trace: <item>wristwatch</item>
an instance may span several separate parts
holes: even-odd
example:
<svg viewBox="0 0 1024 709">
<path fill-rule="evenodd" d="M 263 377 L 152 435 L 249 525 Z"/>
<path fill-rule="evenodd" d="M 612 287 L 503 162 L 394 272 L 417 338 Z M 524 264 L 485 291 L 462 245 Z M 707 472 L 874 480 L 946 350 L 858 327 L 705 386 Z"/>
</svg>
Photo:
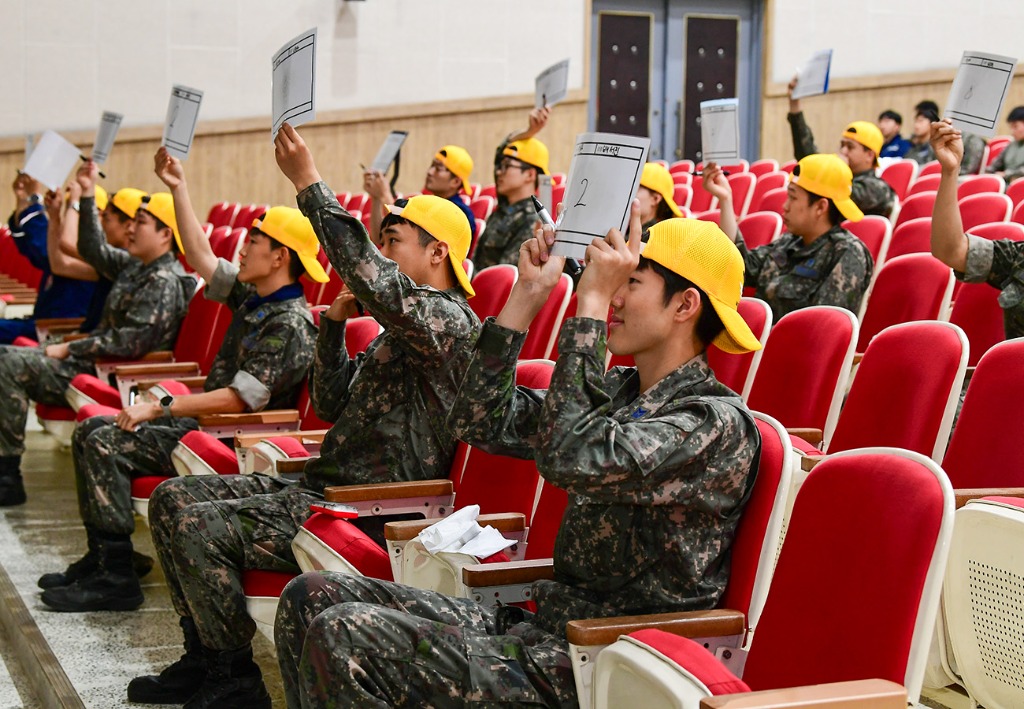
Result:
<svg viewBox="0 0 1024 709">
<path fill-rule="evenodd" d="M 171 409 L 174 399 L 174 397 L 170 395 L 166 395 L 160 399 L 160 406 L 164 413 L 164 415 L 169 417 L 173 416 Z"/>
<path fill-rule="evenodd" d="M 69 208 L 77 212 L 80 212 L 80 200 L 69 201 Z"/>
</svg>

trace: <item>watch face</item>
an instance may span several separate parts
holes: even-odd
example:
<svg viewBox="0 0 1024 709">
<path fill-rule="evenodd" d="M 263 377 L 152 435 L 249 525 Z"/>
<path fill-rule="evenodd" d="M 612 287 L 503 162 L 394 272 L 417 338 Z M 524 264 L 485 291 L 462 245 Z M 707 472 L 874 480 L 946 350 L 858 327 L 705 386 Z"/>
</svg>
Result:
<svg viewBox="0 0 1024 709">
<path fill-rule="evenodd" d="M 169 407 L 173 402 L 174 398 L 170 395 L 165 395 L 167 396 L 162 397 L 159 404 L 163 407 Z"/>
</svg>

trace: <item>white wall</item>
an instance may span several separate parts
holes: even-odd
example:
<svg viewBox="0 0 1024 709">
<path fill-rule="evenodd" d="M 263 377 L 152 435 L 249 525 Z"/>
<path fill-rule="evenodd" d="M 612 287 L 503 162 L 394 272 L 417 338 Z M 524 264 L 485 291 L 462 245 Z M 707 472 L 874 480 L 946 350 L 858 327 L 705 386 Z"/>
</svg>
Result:
<svg viewBox="0 0 1024 709">
<path fill-rule="evenodd" d="M 1017 0 L 820 0 L 775 0 L 774 27 L 770 77 L 774 82 L 788 82 L 799 66 L 817 49 L 834 48 L 832 76 L 843 77 L 915 71 L 956 67 L 964 50 L 984 51 L 1024 59 L 1024 2 Z"/>
<path fill-rule="evenodd" d="M 582 88 L 586 10 L 583 0 L 368 0 L 359 3 L 336 0 L 0 0 L 0 137 L 51 129 L 62 130 L 93 129 L 103 109 L 125 113 L 125 125 L 163 124 L 171 84 L 185 84 L 205 91 L 200 120 L 266 116 L 270 127 L 270 58 L 283 43 L 312 26 L 318 26 L 318 111 L 530 93 L 536 73 L 566 56 L 571 57 L 570 88 Z"/>
</svg>

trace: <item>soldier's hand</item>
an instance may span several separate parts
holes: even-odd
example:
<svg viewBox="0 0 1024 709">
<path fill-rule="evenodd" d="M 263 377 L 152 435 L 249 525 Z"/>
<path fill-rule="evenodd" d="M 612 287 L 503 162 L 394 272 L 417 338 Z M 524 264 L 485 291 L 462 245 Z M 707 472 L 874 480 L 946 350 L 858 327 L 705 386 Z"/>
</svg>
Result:
<svg viewBox="0 0 1024 709">
<path fill-rule="evenodd" d="M 529 127 L 527 131 L 528 137 L 533 137 L 545 127 L 550 117 L 551 109 L 547 106 L 536 108 L 529 113 Z"/>
<path fill-rule="evenodd" d="M 62 197 L 60 193 L 49 189 L 44 196 L 44 205 L 48 218 L 52 221 L 59 220 L 61 212 L 62 201 Z"/>
<path fill-rule="evenodd" d="M 76 174 L 76 180 L 82 189 L 82 196 L 91 197 L 95 196 L 95 186 L 98 176 L 99 168 L 91 159 L 81 165 Z"/>
<path fill-rule="evenodd" d="M 964 147 L 961 130 L 953 127 L 949 119 L 931 123 L 930 142 L 936 157 L 945 172 L 958 173 L 964 152 Z"/>
<path fill-rule="evenodd" d="M 704 190 L 716 197 L 721 202 L 731 202 L 732 194 L 731 187 L 723 170 L 715 162 L 709 162 L 704 165 L 702 169 L 702 182 Z"/>
<path fill-rule="evenodd" d="M 181 185 L 185 182 L 185 176 L 183 167 L 181 161 L 170 154 L 165 147 L 161 146 L 156 153 L 154 157 L 154 170 L 159 179 L 169 188 L 173 190 Z"/>
<path fill-rule="evenodd" d="M 115 417 L 115 424 L 120 428 L 126 431 L 133 431 L 142 423 L 156 419 L 163 415 L 163 410 L 159 403 L 147 402 L 134 404 L 121 410 Z"/>
<path fill-rule="evenodd" d="M 346 287 L 341 290 L 328 309 L 323 312 L 320 316 L 339 322 L 341 322 L 358 315 L 356 303 L 356 298 Z"/>
<path fill-rule="evenodd" d="M 794 75 L 787 85 L 787 94 L 789 101 L 789 113 L 799 113 L 801 109 L 800 100 L 793 98 L 793 93 L 798 83 L 798 75 Z"/>
<path fill-rule="evenodd" d="M 311 184 L 321 181 L 321 177 L 316 168 L 311 152 L 299 134 L 286 122 L 281 127 L 274 142 L 275 146 L 275 158 L 279 167 L 284 175 L 292 182 L 297 192 L 300 192 Z"/>
<path fill-rule="evenodd" d="M 382 173 L 376 170 L 368 169 L 364 174 L 363 188 L 374 200 L 388 204 L 393 203 L 394 199 L 387 181 Z"/>
<path fill-rule="evenodd" d="M 69 356 L 69 343 L 58 343 L 56 344 L 51 344 L 46 346 L 44 352 L 47 356 L 54 359 L 63 360 Z"/>
<path fill-rule="evenodd" d="M 82 195 L 82 189 L 80 184 L 75 180 L 68 183 L 67 189 L 68 199 L 71 201 L 79 201 Z"/>
<path fill-rule="evenodd" d="M 627 243 L 618 229 L 610 229 L 605 239 L 595 239 L 586 251 L 585 268 L 577 289 L 578 305 L 578 315 L 585 317 L 605 317 L 611 300 L 618 289 L 627 282 L 639 262 L 641 235 L 643 231 L 640 215 L 639 201 L 635 199 L 632 205 L 629 232 L 631 237 Z"/>
<path fill-rule="evenodd" d="M 534 236 L 523 243 L 520 249 L 518 266 L 519 276 L 516 284 L 536 295 L 542 294 L 545 298 L 559 282 L 565 261 L 564 257 L 554 256 L 549 252 L 555 241 L 554 228 L 543 225 L 538 221 L 534 227 Z"/>
</svg>

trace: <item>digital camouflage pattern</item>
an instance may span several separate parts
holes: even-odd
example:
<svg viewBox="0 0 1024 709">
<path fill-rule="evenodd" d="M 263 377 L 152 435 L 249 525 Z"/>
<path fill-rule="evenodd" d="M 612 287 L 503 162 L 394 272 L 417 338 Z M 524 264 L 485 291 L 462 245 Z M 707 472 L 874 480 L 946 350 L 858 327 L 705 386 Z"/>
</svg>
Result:
<svg viewBox="0 0 1024 709">
<path fill-rule="evenodd" d="M 985 282 L 1001 291 L 998 300 L 1003 309 L 1005 336 L 1010 339 L 1024 336 L 1024 243 L 1008 240 L 999 240 L 995 241 L 967 234 L 969 242 L 966 269 L 964 273 L 955 272 L 956 276 L 963 281 L 974 283 Z"/>
<path fill-rule="evenodd" d="M 916 161 L 921 166 L 936 159 L 935 153 L 929 141 L 927 139 L 922 143 L 911 143 L 911 148 L 903 155 L 904 159 Z"/>
<path fill-rule="evenodd" d="M 805 245 L 800 237 L 787 233 L 770 243 L 748 251 L 741 234 L 737 236 L 736 244 L 745 260 L 745 285 L 756 289 L 754 296 L 770 304 L 776 322 L 787 313 L 813 305 L 831 305 L 845 308 L 856 314 L 868 286 L 873 268 L 873 259 L 864 243 L 837 224 L 809 245 Z"/>
<path fill-rule="evenodd" d="M 288 408 L 294 406 L 311 361 L 315 329 L 299 285 L 286 286 L 277 292 L 290 297 L 253 300 L 255 287 L 237 281 L 237 268 L 222 260 L 213 276 L 207 295 L 226 303 L 234 315 L 203 388 L 208 391 L 231 386 L 240 371 L 252 378 L 240 396 L 245 400 L 253 395 L 254 388 L 264 390 L 257 407 L 246 401 L 250 410 L 263 409 L 268 397 L 270 408 Z M 192 417 L 164 417 L 142 424 L 134 431 L 123 431 L 108 417 L 94 417 L 77 426 L 72 439 L 80 513 L 86 526 L 110 533 L 131 534 L 134 529 L 134 517 L 131 499 L 131 480 L 143 476 L 176 476 L 170 456 L 177 443 L 186 433 L 198 429 L 198 422 Z"/>
<path fill-rule="evenodd" d="M 872 169 L 854 175 L 851 193 L 851 199 L 864 213 L 889 217 L 894 206 L 896 194 L 885 181 L 878 177 Z M 808 155 L 819 153 L 811 129 L 807 124 L 803 112 L 786 114 L 792 130 L 795 158 L 799 160 Z"/>
<path fill-rule="evenodd" d="M 564 633 L 564 622 L 574 618 L 712 608 L 725 588 L 736 525 L 752 486 L 759 438 L 754 422 L 739 398 L 715 380 L 702 354 L 671 373 L 646 392 L 639 392 L 639 375 L 630 367 L 605 372 L 605 322 L 573 317 L 563 326 L 554 376 L 547 394 L 514 387 L 514 364 L 524 337 L 487 320 L 448 421 L 463 440 L 499 453 L 527 455 L 534 444 L 539 469 L 547 480 L 569 491 L 569 501 L 554 550 L 555 580 L 535 584 L 536 616 L 506 608 L 495 610 L 428 592 L 363 579 L 303 576 L 286 589 L 277 617 L 277 643 L 290 706 L 333 707 L 366 706 L 463 706 L 468 700 L 485 705 L 573 707 L 577 702 Z"/>
<path fill-rule="evenodd" d="M 485 227 L 478 240 L 472 260 L 477 271 L 497 264 L 517 264 L 522 243 L 531 237 L 537 217 L 532 201 L 528 198 L 512 204 L 499 204 L 487 221 Z"/>
<path fill-rule="evenodd" d="M 241 581 L 242 570 L 258 569 L 299 572 L 289 544 L 310 513 L 309 504 L 320 499 L 323 486 L 447 477 L 456 441 L 443 422 L 476 335 L 477 321 L 459 288 L 444 292 L 415 285 L 373 246 L 363 226 L 339 206 L 333 193 L 321 182 L 301 192 L 298 199 L 341 279 L 385 329 L 362 356 L 351 360 L 344 345 L 344 323 L 322 319 L 311 379 L 311 398 L 320 418 L 336 421 L 322 444 L 320 457 L 307 464 L 301 483 L 292 485 L 264 476 L 204 476 L 169 480 L 157 488 L 150 501 L 151 530 L 178 613 L 192 617 L 205 648 L 223 650 L 239 648 L 250 642 L 255 628 L 246 610 Z"/>
<path fill-rule="evenodd" d="M 965 131 L 962 135 L 964 147 L 964 154 L 961 162 L 960 175 L 978 174 L 982 166 L 981 163 L 986 145 L 986 141 L 982 137 Z"/>
<path fill-rule="evenodd" d="M 1007 183 L 1020 178 L 1024 176 L 1024 140 L 1009 143 L 1005 148 L 985 170 L 991 173 L 1002 172 Z"/>
<path fill-rule="evenodd" d="M 491 608 L 470 601 L 384 581 L 329 572 L 304 574 L 291 582 L 282 594 L 275 626 L 275 641 L 289 708 L 340 709 L 351 707 L 464 707 L 468 703 L 481 707 L 518 706 L 578 708 L 568 645 L 563 636 L 550 634 L 521 619 L 530 615 L 516 608 Z"/>
</svg>

